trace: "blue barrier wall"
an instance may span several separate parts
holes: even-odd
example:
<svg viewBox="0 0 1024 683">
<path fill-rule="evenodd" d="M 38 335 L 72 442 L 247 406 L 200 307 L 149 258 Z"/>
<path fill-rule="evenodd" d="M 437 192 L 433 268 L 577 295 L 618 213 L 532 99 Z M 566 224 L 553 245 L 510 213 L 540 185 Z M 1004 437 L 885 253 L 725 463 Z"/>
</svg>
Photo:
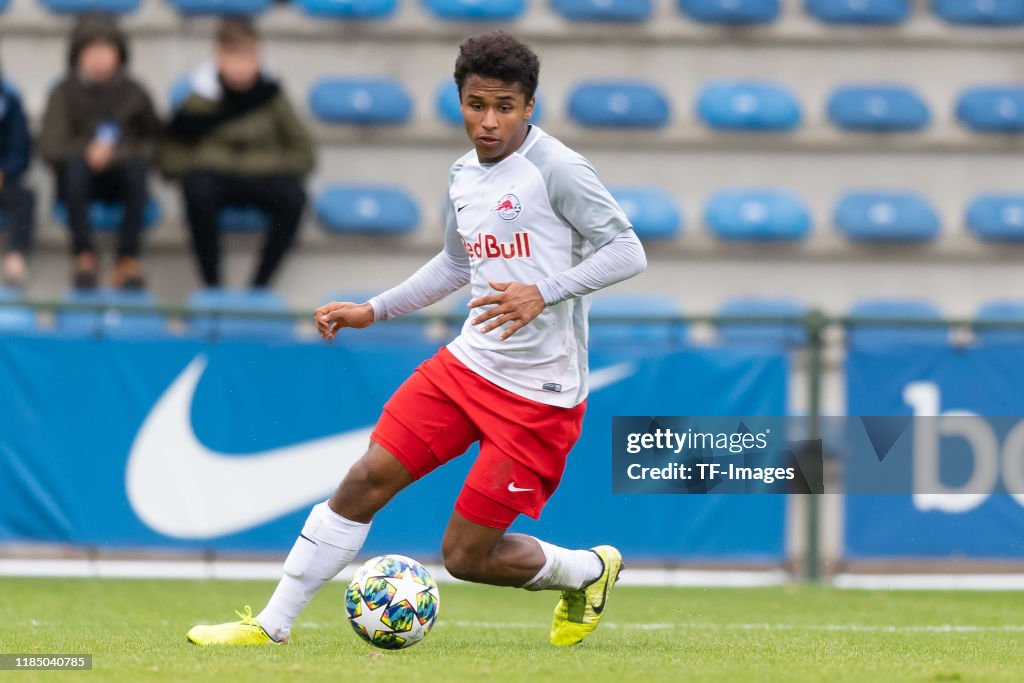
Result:
<svg viewBox="0 0 1024 683">
<path fill-rule="evenodd" d="M 240 342 L 207 343 L 189 340 L 104 340 L 3 337 L 0 346 L 0 542 L 54 542 L 110 548 L 157 548 L 224 551 L 284 551 L 290 546 L 311 504 L 328 496 L 353 460 L 361 454 L 382 404 L 418 363 L 436 351 L 436 345 L 368 348 L 285 342 L 275 345 Z M 572 455 L 562 485 L 539 521 L 521 520 L 514 527 L 570 546 L 613 542 L 638 558 L 778 561 L 784 554 L 784 499 L 780 496 L 612 496 L 610 459 L 611 417 L 616 414 L 784 414 L 787 366 L 783 353 L 748 350 L 685 350 L 648 353 L 634 346 L 591 353 L 591 367 L 605 378 L 591 397 L 583 435 Z M 403 492 L 375 521 L 366 552 L 403 552 L 426 557 L 437 556 L 441 533 L 472 457 L 472 452 Z"/>
</svg>

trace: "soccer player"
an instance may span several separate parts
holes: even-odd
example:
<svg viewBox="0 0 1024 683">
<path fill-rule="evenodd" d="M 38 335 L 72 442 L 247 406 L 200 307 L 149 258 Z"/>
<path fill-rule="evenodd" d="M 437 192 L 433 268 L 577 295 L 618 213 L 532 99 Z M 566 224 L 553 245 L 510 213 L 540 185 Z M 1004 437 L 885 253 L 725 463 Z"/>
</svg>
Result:
<svg viewBox="0 0 1024 683">
<path fill-rule="evenodd" d="M 479 454 L 458 497 L 441 544 L 446 570 L 461 580 L 532 590 L 561 590 L 549 638 L 555 646 L 576 645 L 597 626 L 622 565 L 621 553 L 607 544 L 588 550 L 565 549 L 507 529 L 520 513 L 536 518 L 560 482 L 568 453 L 579 436 L 587 398 L 587 295 L 640 273 L 646 266 L 644 251 L 629 222 L 587 160 L 530 123 L 539 73 L 539 60 L 527 45 L 503 31 L 472 37 L 461 45 L 454 71 L 466 130 L 475 148 L 451 166 L 444 249 L 405 282 L 363 303 L 332 302 L 315 311 L 319 334 L 332 340 L 342 328 L 362 328 L 427 306 L 470 283 L 472 291 L 469 316 L 457 338 L 418 368 L 385 405 L 365 454 L 354 464 L 329 500 L 314 506 L 283 566 L 283 577 L 264 610 L 254 618 L 248 607 L 240 622 L 191 628 L 187 638 L 198 645 L 288 643 L 292 623 L 317 591 L 355 558 L 367 536 L 373 516 L 402 489 L 480 442 Z"/>
</svg>

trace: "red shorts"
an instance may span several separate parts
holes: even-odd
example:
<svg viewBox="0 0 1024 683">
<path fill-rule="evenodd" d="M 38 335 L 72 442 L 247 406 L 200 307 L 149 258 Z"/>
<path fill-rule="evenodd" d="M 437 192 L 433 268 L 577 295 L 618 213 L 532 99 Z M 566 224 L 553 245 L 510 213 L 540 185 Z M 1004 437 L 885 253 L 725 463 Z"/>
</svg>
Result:
<svg viewBox="0 0 1024 683">
<path fill-rule="evenodd" d="M 526 399 L 496 385 L 466 367 L 444 347 L 434 357 L 421 364 L 386 403 L 371 438 L 397 458 L 416 480 L 465 452 L 475 442 L 480 441 L 480 452 L 455 503 L 455 509 L 470 521 L 493 528 L 506 529 L 520 512 L 536 519 L 561 480 L 568 454 L 580 435 L 586 401 L 570 409 L 553 406 Z"/>
</svg>

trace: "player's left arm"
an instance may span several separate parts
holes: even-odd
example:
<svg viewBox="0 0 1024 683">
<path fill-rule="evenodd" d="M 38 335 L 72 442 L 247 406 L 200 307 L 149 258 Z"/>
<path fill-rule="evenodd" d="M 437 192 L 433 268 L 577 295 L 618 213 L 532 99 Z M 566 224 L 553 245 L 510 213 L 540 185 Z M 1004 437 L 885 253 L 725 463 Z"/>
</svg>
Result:
<svg viewBox="0 0 1024 683">
<path fill-rule="evenodd" d="M 645 252 L 627 217 L 600 180 L 590 163 L 580 155 L 574 155 L 549 166 L 545 178 L 551 203 L 560 216 L 594 248 L 593 253 L 571 269 L 550 276 L 534 284 L 511 282 L 490 282 L 490 286 L 501 293 L 478 298 L 470 302 L 471 307 L 497 304 L 473 320 L 474 325 L 488 323 L 480 330 L 485 333 L 504 325 L 500 340 L 505 340 L 535 318 L 546 306 L 589 294 L 639 274 L 646 268 Z"/>
</svg>

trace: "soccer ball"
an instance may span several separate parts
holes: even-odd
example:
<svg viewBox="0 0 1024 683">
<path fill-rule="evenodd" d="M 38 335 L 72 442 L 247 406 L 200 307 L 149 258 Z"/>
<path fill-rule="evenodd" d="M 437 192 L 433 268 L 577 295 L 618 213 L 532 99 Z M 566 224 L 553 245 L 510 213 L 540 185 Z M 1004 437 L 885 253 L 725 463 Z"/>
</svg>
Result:
<svg viewBox="0 0 1024 683">
<path fill-rule="evenodd" d="M 438 613 L 440 601 L 437 585 L 426 568 L 417 561 L 401 555 L 390 554 L 375 557 L 367 561 L 356 571 L 346 592 L 346 607 L 351 627 L 366 642 L 383 649 L 401 649 L 419 642 L 430 630 Z"/>
</svg>

